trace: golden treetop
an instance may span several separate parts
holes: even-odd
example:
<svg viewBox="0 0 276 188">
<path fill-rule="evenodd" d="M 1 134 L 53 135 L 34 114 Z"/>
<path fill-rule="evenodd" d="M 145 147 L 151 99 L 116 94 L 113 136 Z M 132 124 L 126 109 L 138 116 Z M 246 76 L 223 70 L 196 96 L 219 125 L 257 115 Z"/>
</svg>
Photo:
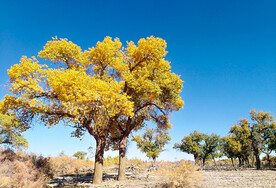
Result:
<svg viewBox="0 0 276 188">
<path fill-rule="evenodd" d="M 38 57 L 51 61 L 55 64 L 60 63 L 58 68 L 50 67 L 39 63 L 35 57 L 29 58 L 23 56 L 19 64 L 15 64 L 8 72 L 10 79 L 11 86 L 10 91 L 14 94 L 6 96 L 4 101 L 5 107 L 15 111 L 28 120 L 35 116 L 39 116 L 41 120 L 50 125 L 63 121 L 76 127 L 78 131 L 85 129 L 89 129 L 91 135 L 98 127 L 105 127 L 106 130 L 111 119 L 121 117 L 120 121 L 124 122 L 125 117 L 134 118 L 137 125 L 145 120 L 166 121 L 165 115 L 172 111 L 177 110 L 182 107 L 184 103 L 179 95 L 182 88 L 182 81 L 179 76 L 171 72 L 170 68 L 170 63 L 163 58 L 167 55 L 166 46 L 166 42 L 162 39 L 151 36 L 146 39 L 140 39 L 137 45 L 132 42 L 128 42 L 127 48 L 123 48 L 122 44 L 118 38 L 114 39 L 107 37 L 95 46 L 83 52 L 81 48 L 72 42 L 65 39 L 54 38 L 45 45 L 43 50 L 38 53 Z"/>
</svg>

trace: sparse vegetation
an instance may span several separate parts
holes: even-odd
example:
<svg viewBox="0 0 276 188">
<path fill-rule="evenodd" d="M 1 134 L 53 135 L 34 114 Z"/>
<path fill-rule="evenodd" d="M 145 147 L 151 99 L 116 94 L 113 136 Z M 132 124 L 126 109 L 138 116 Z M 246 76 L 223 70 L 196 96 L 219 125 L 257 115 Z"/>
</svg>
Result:
<svg viewBox="0 0 276 188">
<path fill-rule="evenodd" d="M 15 153 L 11 150 L 4 150 L 0 147 L 0 164 L 1 162 L 0 169 L 0 187 L 5 188 L 10 188 L 14 187 L 18 188 L 22 187 L 39 188 L 45 187 L 46 183 L 50 180 L 51 176 L 50 175 L 45 173 L 46 171 L 42 168 L 45 168 L 45 166 L 38 166 L 37 164 L 39 159 L 34 155 L 27 155 L 24 153 L 20 153 L 19 155 Z"/>
<path fill-rule="evenodd" d="M 152 173 L 159 179 L 163 181 L 165 181 L 165 187 L 179 187 L 177 188 L 186 187 L 193 187 L 198 186 L 200 185 L 200 181 L 202 178 L 201 173 L 203 172 L 199 171 L 199 167 L 194 165 L 192 161 L 187 161 L 181 160 L 183 161 L 173 162 L 162 162 L 159 164 L 159 168 L 155 171 Z"/>
<path fill-rule="evenodd" d="M 83 173 L 81 174 L 87 173 L 91 173 L 93 172 L 93 168 L 94 162 L 89 160 L 84 160 L 73 158 L 69 156 L 64 156 L 62 157 L 50 157 L 49 160 L 48 158 L 51 169 L 51 170 L 54 176 L 68 175 L 73 174 L 78 174 Z"/>
</svg>

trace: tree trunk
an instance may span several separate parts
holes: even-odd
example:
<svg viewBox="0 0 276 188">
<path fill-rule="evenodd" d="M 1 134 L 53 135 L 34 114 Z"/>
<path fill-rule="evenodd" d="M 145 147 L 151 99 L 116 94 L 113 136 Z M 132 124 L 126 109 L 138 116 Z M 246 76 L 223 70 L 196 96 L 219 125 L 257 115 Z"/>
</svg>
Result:
<svg viewBox="0 0 276 188">
<path fill-rule="evenodd" d="M 251 155 L 251 167 L 254 167 L 255 165 L 255 159 L 254 155 Z"/>
<path fill-rule="evenodd" d="M 246 163 L 248 169 L 250 166 L 249 158 L 247 156 L 245 160 L 246 160 Z"/>
<path fill-rule="evenodd" d="M 259 154 L 255 154 L 256 162 L 256 169 L 259 170 L 260 170 L 261 164 L 260 157 L 259 159 Z"/>
<path fill-rule="evenodd" d="M 153 157 L 153 160 L 152 167 L 155 167 L 156 161 L 156 157 Z"/>
<path fill-rule="evenodd" d="M 203 167 L 204 169 L 205 163 L 206 158 L 205 157 L 201 160 L 203 160 Z"/>
<path fill-rule="evenodd" d="M 268 163 L 269 169 L 271 167 L 271 163 L 270 156 L 268 153 L 267 156 Z"/>
<path fill-rule="evenodd" d="M 234 162 L 232 156 L 231 158 L 231 162 L 233 167 L 234 167 Z"/>
<path fill-rule="evenodd" d="M 218 168 L 214 157 L 212 157 L 216 168 Z"/>
<path fill-rule="evenodd" d="M 106 141 L 106 140 L 102 138 L 98 138 L 97 140 L 96 138 L 96 149 L 95 160 L 94 173 L 93 180 L 93 184 L 98 184 L 102 183 L 103 169 L 103 164 L 104 152 Z"/>
<path fill-rule="evenodd" d="M 242 165 L 241 159 L 242 158 L 238 157 L 239 165 L 240 168 Z"/>
<path fill-rule="evenodd" d="M 195 164 L 197 165 L 201 165 L 199 163 L 199 157 L 196 155 L 194 155 Z"/>
<path fill-rule="evenodd" d="M 127 138 L 129 137 L 125 136 L 124 136 L 122 140 L 120 141 L 119 146 L 119 165 L 118 180 L 120 181 L 124 181 L 125 179 L 126 163 L 126 150 Z"/>
</svg>

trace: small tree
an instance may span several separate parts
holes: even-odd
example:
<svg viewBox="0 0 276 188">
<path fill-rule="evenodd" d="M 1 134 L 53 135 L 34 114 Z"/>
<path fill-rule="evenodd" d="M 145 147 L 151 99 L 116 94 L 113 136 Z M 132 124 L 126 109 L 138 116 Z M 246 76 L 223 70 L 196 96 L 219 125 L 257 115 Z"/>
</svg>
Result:
<svg viewBox="0 0 276 188">
<path fill-rule="evenodd" d="M 223 155 L 231 159 L 232 164 L 234 167 L 234 163 L 233 159 L 236 159 L 238 156 L 239 152 L 239 148 L 240 148 L 237 142 L 234 142 L 234 141 L 231 135 L 226 135 L 228 136 L 222 137 L 221 142 L 221 147 L 222 155 Z"/>
<path fill-rule="evenodd" d="M 181 143 L 175 143 L 174 148 L 194 155 L 195 163 L 198 164 L 199 160 L 202 160 L 203 167 L 205 164 L 205 162 L 207 158 L 212 158 L 214 161 L 215 157 L 221 156 L 218 153 L 218 151 L 220 143 L 220 137 L 217 135 L 213 133 L 210 135 L 194 131 L 194 132 L 187 136 L 183 138 Z"/>
<path fill-rule="evenodd" d="M 142 135 L 142 139 L 140 136 L 136 136 L 132 138 L 132 141 L 135 141 L 137 144 L 137 148 L 141 149 L 142 152 L 146 153 L 147 157 L 151 158 L 153 161 L 152 165 L 153 167 L 156 161 L 156 160 L 161 152 L 164 151 L 164 147 L 171 139 L 168 131 L 159 129 L 151 129 L 147 128 L 145 133 Z"/>
<path fill-rule="evenodd" d="M 197 132 L 199 131 L 195 131 L 192 133 L 190 133 L 190 135 L 184 137 L 181 141 L 181 143 L 175 143 L 174 145 L 174 149 L 179 149 L 180 151 L 188 153 L 193 155 L 196 164 L 199 164 L 199 162 L 201 155 L 202 150 L 201 147 L 201 143 L 203 139 L 204 134 L 202 133 Z"/>
<path fill-rule="evenodd" d="M 262 151 L 265 151 L 269 159 L 269 152 L 274 148 L 273 144 L 275 141 L 276 124 L 275 124 L 273 116 L 267 112 L 260 111 L 258 112 L 254 109 L 249 112 L 252 121 L 251 126 L 251 131 L 252 147 L 253 151 L 256 161 L 256 168 L 259 169 L 261 168 L 261 163 L 259 155 L 260 155 Z"/>
<path fill-rule="evenodd" d="M 239 166 L 242 166 L 245 162 L 248 166 L 249 164 L 249 158 L 251 151 L 251 141 L 252 143 L 251 137 L 251 133 L 249 121 L 246 119 L 241 119 L 238 124 L 234 125 L 230 128 L 230 134 L 227 138 L 228 150 L 230 156 L 232 152 L 239 160 Z"/>
<path fill-rule="evenodd" d="M 65 153 L 63 149 L 60 153 L 58 153 L 57 157 L 63 157 L 67 155 Z"/>
<path fill-rule="evenodd" d="M 8 113 L 10 114 L 0 114 L 0 144 L 4 144 L 12 147 L 19 148 L 28 148 L 28 143 L 26 139 L 20 134 L 27 129 L 28 129 L 28 127 L 24 127 L 22 123 L 20 123 L 20 120 L 14 115 L 16 114 L 12 114 Z"/>
<path fill-rule="evenodd" d="M 73 157 L 76 157 L 78 159 L 84 160 L 86 155 L 87 155 L 87 153 L 82 151 L 79 151 L 75 153 L 74 152 Z"/>
<path fill-rule="evenodd" d="M 204 167 L 206 159 L 210 158 L 214 160 L 215 163 L 215 158 L 220 156 L 219 152 L 218 152 L 220 144 L 220 137 L 216 134 L 212 133 L 211 135 L 205 134 L 203 134 L 203 142 L 201 148 L 201 157 L 203 165 Z"/>
<path fill-rule="evenodd" d="M 263 136 L 262 151 L 265 155 L 266 153 L 266 158 L 268 162 L 269 168 L 271 165 L 270 155 L 273 150 L 275 151 L 276 149 L 276 127 L 274 122 L 274 126 L 264 129 L 263 134 Z"/>
</svg>

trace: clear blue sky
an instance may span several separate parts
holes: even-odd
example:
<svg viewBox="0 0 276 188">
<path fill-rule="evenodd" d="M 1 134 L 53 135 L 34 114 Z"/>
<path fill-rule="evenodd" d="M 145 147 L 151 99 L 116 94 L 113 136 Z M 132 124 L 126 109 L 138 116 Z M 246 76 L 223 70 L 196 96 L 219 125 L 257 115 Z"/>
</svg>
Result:
<svg viewBox="0 0 276 188">
<path fill-rule="evenodd" d="M 18 63 L 22 55 L 32 56 L 37 54 L 51 37 L 67 38 L 80 46 L 84 50 L 95 45 L 97 41 L 102 41 L 105 36 L 118 37 L 123 42 L 132 40 L 136 42 L 140 39 L 151 35 L 165 39 L 168 44 L 168 51 L 167 60 L 171 61 L 172 71 L 180 75 L 185 84 L 181 95 L 185 103 L 184 108 L 172 115 L 173 128 L 170 132 L 172 140 L 166 152 L 162 153 L 160 159 L 170 160 L 179 159 L 191 159 L 190 155 L 172 150 L 173 143 L 178 142 L 186 135 L 195 130 L 208 133 L 214 132 L 222 136 L 226 135 L 231 125 L 236 123 L 241 117 L 248 117 L 248 111 L 254 109 L 276 113 L 276 1 L 240 1 L 236 0 L 220 1 L 198 1 L 194 0 L 186 1 L 85 1 L 61 1 L 57 0 L 41 1 L 8 1 L 0 0 L 0 40 L 1 87 L 0 94 L 2 99 L 8 90 L 4 87 L 8 82 L 7 70 L 14 64 Z M 30 145 L 29 151 L 54 156 L 63 149 L 68 156 L 79 150 L 86 151 L 89 146 L 95 147 L 94 139 L 87 134 L 82 141 L 70 137 L 70 129 L 61 125 L 51 129 L 38 125 L 25 133 Z M 146 157 L 138 152 L 134 143 L 130 143 L 127 157 L 132 158 L 136 156 L 141 158 Z M 116 155 L 117 153 L 108 152 L 107 155 Z"/>
</svg>

